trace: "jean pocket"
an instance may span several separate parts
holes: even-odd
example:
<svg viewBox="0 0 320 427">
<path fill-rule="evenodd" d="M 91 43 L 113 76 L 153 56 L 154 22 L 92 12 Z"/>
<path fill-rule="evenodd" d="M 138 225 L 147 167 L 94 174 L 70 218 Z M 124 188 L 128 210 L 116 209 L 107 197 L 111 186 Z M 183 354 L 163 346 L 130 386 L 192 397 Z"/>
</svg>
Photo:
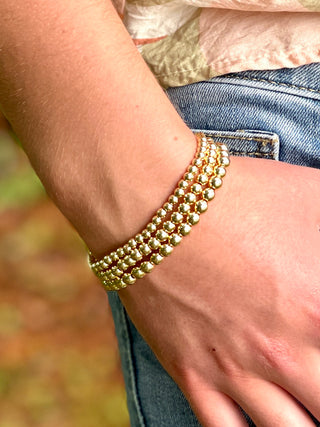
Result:
<svg viewBox="0 0 320 427">
<path fill-rule="evenodd" d="M 228 146 L 230 154 L 236 156 L 242 156 L 268 159 L 279 160 L 279 152 L 280 142 L 279 137 L 276 133 L 259 130 L 247 130 L 247 129 L 232 131 L 224 131 L 196 129 L 192 129 L 193 132 L 201 132 L 213 138 L 217 141 L 225 144 Z"/>
</svg>

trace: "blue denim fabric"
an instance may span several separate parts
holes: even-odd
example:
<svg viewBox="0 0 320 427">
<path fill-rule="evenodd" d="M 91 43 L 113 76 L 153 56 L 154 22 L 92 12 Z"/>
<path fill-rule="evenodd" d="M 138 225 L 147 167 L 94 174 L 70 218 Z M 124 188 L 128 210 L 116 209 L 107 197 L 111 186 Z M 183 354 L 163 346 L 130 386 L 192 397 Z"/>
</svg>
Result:
<svg viewBox="0 0 320 427">
<path fill-rule="evenodd" d="M 179 113 L 190 128 L 209 134 L 228 145 L 233 155 L 272 159 L 300 165 L 320 168 L 320 62 L 292 69 L 285 69 L 269 71 L 249 71 L 224 75 L 206 82 L 202 82 L 182 87 L 168 89 L 167 94 Z M 114 317 L 127 392 L 128 404 L 132 427 L 199 427 L 199 424 L 184 397 L 176 385 L 163 369 L 128 317 L 116 293 L 110 291 L 109 299 Z M 255 425 L 247 417 L 249 426 Z M 314 420 L 316 425 L 320 423 Z"/>
</svg>

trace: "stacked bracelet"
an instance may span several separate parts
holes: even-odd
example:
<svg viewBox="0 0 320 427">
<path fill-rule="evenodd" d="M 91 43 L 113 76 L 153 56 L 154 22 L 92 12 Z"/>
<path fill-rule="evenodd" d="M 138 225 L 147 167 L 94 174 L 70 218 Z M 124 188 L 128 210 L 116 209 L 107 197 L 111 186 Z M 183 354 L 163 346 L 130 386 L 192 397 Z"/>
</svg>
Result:
<svg viewBox="0 0 320 427">
<path fill-rule="evenodd" d="M 107 290 L 119 290 L 133 284 L 138 279 L 143 277 L 148 273 L 166 257 L 171 254 L 174 248 L 181 242 L 182 238 L 190 233 L 192 227 L 200 221 L 200 215 L 208 209 L 208 202 L 214 198 L 215 190 L 222 186 L 222 179 L 226 173 L 225 169 L 230 163 L 227 146 L 214 141 L 201 133 L 196 134 L 198 145 L 195 156 L 179 183 L 173 194 L 169 197 L 167 202 L 159 209 L 142 232 L 130 239 L 125 245 L 106 255 L 98 261 L 89 250 L 89 265 Z"/>
</svg>

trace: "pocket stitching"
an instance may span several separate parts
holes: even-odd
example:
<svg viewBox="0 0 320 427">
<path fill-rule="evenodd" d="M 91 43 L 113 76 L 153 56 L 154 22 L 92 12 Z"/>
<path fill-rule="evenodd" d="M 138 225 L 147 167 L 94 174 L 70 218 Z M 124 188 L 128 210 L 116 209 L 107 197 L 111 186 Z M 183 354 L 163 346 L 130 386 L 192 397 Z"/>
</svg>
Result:
<svg viewBox="0 0 320 427">
<path fill-rule="evenodd" d="M 247 140 L 259 142 L 262 142 L 264 146 L 271 145 L 273 149 L 269 152 L 268 153 L 256 152 L 246 152 L 245 155 L 248 156 L 263 157 L 274 158 L 275 155 L 274 146 L 278 141 L 270 141 L 270 140 L 266 138 L 254 137 L 233 136 L 224 134 L 216 134 L 212 135 L 208 132 L 207 135 L 215 137 L 219 137 L 228 139 Z M 243 151 L 242 151 L 231 150 L 229 151 L 231 155 L 238 155 L 242 154 L 243 156 Z M 206 132 L 203 133 L 206 134 Z"/>
<path fill-rule="evenodd" d="M 296 89 L 308 91 L 316 93 L 320 93 L 320 90 L 309 88 L 304 86 L 300 86 L 292 84 L 265 79 L 261 79 L 252 77 L 248 77 L 242 76 L 244 77 L 236 76 L 230 76 L 233 78 L 241 80 L 246 80 L 253 81 L 264 82 L 269 83 L 275 85 L 287 87 Z"/>
<path fill-rule="evenodd" d="M 265 145 L 270 144 L 270 145 L 274 145 L 277 141 L 271 141 L 271 140 L 267 138 L 255 137 L 234 136 L 223 134 L 216 134 L 216 133 L 212 135 L 209 133 L 207 133 L 208 135 L 215 137 L 227 138 L 232 139 L 247 140 L 261 142 Z M 206 134 L 206 133 L 205 131 L 204 134 Z"/>
<path fill-rule="evenodd" d="M 271 151 L 267 153 L 255 152 L 246 152 L 245 155 L 246 156 L 254 155 L 256 157 L 274 157 L 274 150 Z M 228 152 L 232 155 L 243 155 L 243 151 L 239 151 L 231 150 Z"/>
</svg>

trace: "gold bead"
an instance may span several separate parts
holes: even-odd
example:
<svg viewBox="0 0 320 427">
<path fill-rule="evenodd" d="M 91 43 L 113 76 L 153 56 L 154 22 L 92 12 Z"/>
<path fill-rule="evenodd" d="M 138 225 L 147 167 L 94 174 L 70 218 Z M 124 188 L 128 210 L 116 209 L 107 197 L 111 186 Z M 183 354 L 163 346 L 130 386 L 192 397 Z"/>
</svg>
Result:
<svg viewBox="0 0 320 427">
<path fill-rule="evenodd" d="M 101 271 L 93 270 L 94 274 L 101 279 L 106 279 L 108 278 L 106 273 L 110 271 L 109 270 Z"/>
<path fill-rule="evenodd" d="M 111 281 L 105 280 L 103 282 L 102 280 L 102 284 L 106 287 L 109 288 L 110 282 Z"/>
<path fill-rule="evenodd" d="M 186 189 L 188 187 L 189 183 L 185 180 L 180 180 L 178 184 L 178 187 L 184 189 Z"/>
<path fill-rule="evenodd" d="M 130 256 L 132 259 L 137 261 L 141 260 L 143 256 L 142 256 L 141 252 L 137 249 L 133 250 L 131 254 L 130 255 Z"/>
<path fill-rule="evenodd" d="M 158 265 L 159 265 L 162 260 L 163 260 L 163 256 L 162 256 L 158 253 L 153 253 L 150 258 L 150 260 L 153 264 Z"/>
<path fill-rule="evenodd" d="M 145 240 L 149 239 L 151 236 L 151 234 L 148 230 L 144 229 L 141 233 Z"/>
<path fill-rule="evenodd" d="M 223 177 L 225 176 L 226 172 L 225 168 L 221 166 L 216 166 L 214 170 L 216 176 Z"/>
<path fill-rule="evenodd" d="M 153 237 L 149 239 L 148 244 L 149 245 L 151 249 L 155 250 L 156 249 L 160 246 L 161 242 L 160 244 L 160 241 L 156 238 Z"/>
<path fill-rule="evenodd" d="M 136 268 L 133 268 L 131 272 L 132 276 L 133 276 L 138 279 L 144 277 L 146 273 L 142 271 L 139 267 L 134 267 Z"/>
<path fill-rule="evenodd" d="M 108 255 L 104 257 L 103 260 L 105 263 L 110 264 L 112 263 L 112 260 L 110 256 Z"/>
<path fill-rule="evenodd" d="M 109 277 L 103 276 L 101 276 L 100 279 L 102 283 L 106 282 L 110 282 L 111 281 L 107 278 Z"/>
<path fill-rule="evenodd" d="M 136 277 L 135 277 L 128 273 L 124 274 L 124 275 L 122 279 L 125 284 L 130 285 L 134 284 L 136 281 Z"/>
<path fill-rule="evenodd" d="M 113 275 L 117 276 L 121 276 L 123 273 L 122 269 L 121 271 L 117 266 L 115 266 L 111 268 L 111 271 Z"/>
<path fill-rule="evenodd" d="M 119 258 L 123 258 L 125 254 L 125 253 L 122 247 L 121 247 L 117 249 L 116 252 Z"/>
<path fill-rule="evenodd" d="M 179 205 L 178 209 L 181 214 L 187 214 L 190 210 L 190 204 L 184 203 L 183 203 Z"/>
<path fill-rule="evenodd" d="M 116 252 L 112 251 L 114 252 L 111 252 L 110 257 L 112 260 L 112 262 L 118 261 L 119 259 L 118 254 L 117 256 Z"/>
<path fill-rule="evenodd" d="M 194 177 L 194 174 L 190 172 L 188 172 L 184 174 L 184 180 L 189 181 L 193 181 Z"/>
<path fill-rule="evenodd" d="M 202 186 L 198 183 L 194 183 L 191 187 L 191 192 L 195 194 L 199 194 L 202 190 Z"/>
<path fill-rule="evenodd" d="M 168 202 L 172 204 L 174 204 L 178 203 L 178 197 L 174 195 L 173 195 L 169 197 Z"/>
<path fill-rule="evenodd" d="M 119 278 L 121 277 L 116 277 L 109 282 L 111 287 L 114 289 L 116 288 L 120 289 L 121 287 L 121 281 L 123 278 L 124 277 Z"/>
<path fill-rule="evenodd" d="M 183 220 L 183 216 L 182 214 L 178 212 L 174 212 L 171 216 L 171 221 L 176 224 L 181 222 Z"/>
<path fill-rule="evenodd" d="M 173 209 L 173 205 L 170 203 L 168 202 L 164 204 L 163 207 L 166 211 L 172 211 Z"/>
<path fill-rule="evenodd" d="M 209 164 L 213 164 L 212 165 L 216 164 L 216 159 L 215 157 L 209 156 L 207 160 L 208 165 Z"/>
<path fill-rule="evenodd" d="M 203 190 L 202 195 L 205 200 L 209 201 L 213 199 L 215 195 L 215 193 L 213 189 L 211 188 L 205 188 L 207 189 Z"/>
<path fill-rule="evenodd" d="M 179 228 L 178 231 L 181 236 L 185 236 L 189 234 L 191 230 L 191 226 L 190 225 L 186 223 L 182 223 Z"/>
<path fill-rule="evenodd" d="M 103 286 L 107 289 L 106 290 L 110 291 L 112 290 L 111 283 L 112 282 L 106 281 L 102 281 Z"/>
<path fill-rule="evenodd" d="M 208 207 L 207 201 L 205 200 L 199 200 L 196 204 L 196 211 L 201 214 L 202 213 L 206 211 Z"/>
<path fill-rule="evenodd" d="M 133 256 L 132 258 L 132 252 L 129 257 L 129 255 L 128 255 L 124 258 L 124 262 L 130 266 L 134 265 L 136 264 L 136 260 Z"/>
<path fill-rule="evenodd" d="M 183 197 L 185 193 L 184 189 L 180 188 L 177 188 L 174 193 L 175 196 L 179 197 Z"/>
<path fill-rule="evenodd" d="M 170 238 L 169 242 L 172 246 L 176 246 L 181 242 L 182 238 L 179 234 L 172 234 Z"/>
<path fill-rule="evenodd" d="M 228 157 L 223 157 L 220 159 L 220 163 L 221 165 L 226 167 L 230 165 L 230 161 Z"/>
<path fill-rule="evenodd" d="M 141 252 L 145 255 L 147 255 L 151 253 L 151 249 L 148 245 L 148 244 L 145 243 L 139 246 L 140 253 Z"/>
<path fill-rule="evenodd" d="M 142 263 L 141 264 L 140 268 L 143 272 L 147 273 L 151 272 L 154 267 L 154 266 L 151 262 L 147 261 L 146 261 Z"/>
<path fill-rule="evenodd" d="M 228 157 L 229 156 L 229 152 L 227 150 L 223 150 L 219 152 L 221 158 L 222 157 Z"/>
<path fill-rule="evenodd" d="M 168 238 L 168 234 L 165 230 L 161 229 L 156 233 L 156 237 L 159 241 L 163 241 L 167 239 Z"/>
<path fill-rule="evenodd" d="M 204 151 L 200 151 L 198 155 L 197 156 L 198 159 L 204 159 L 206 157 L 206 153 Z"/>
<path fill-rule="evenodd" d="M 195 225 L 199 222 L 200 218 L 200 217 L 196 212 L 192 212 L 190 213 L 189 214 L 187 220 L 190 225 Z"/>
<path fill-rule="evenodd" d="M 108 279 L 110 279 L 112 275 L 112 272 L 109 270 L 105 272 L 105 277 Z"/>
<path fill-rule="evenodd" d="M 107 283 L 106 284 L 107 289 L 113 291 L 115 291 L 121 289 L 120 282 L 121 284 L 121 279 L 116 281 L 111 281 Z"/>
<path fill-rule="evenodd" d="M 218 148 L 216 144 L 212 142 L 211 144 L 210 142 L 210 149 L 212 150 L 216 150 Z"/>
<path fill-rule="evenodd" d="M 95 271 L 98 272 L 103 272 L 110 268 L 112 264 L 110 265 L 105 263 L 101 263 L 103 264 L 98 265 L 92 269 Z"/>
<path fill-rule="evenodd" d="M 159 251 L 159 253 L 163 256 L 168 256 L 172 253 L 173 249 L 172 245 L 166 244 L 162 246 L 161 247 Z"/>
<path fill-rule="evenodd" d="M 124 260 L 119 260 L 117 264 L 117 267 L 122 270 L 124 271 L 130 266 L 123 261 Z"/>
<path fill-rule="evenodd" d="M 202 169 L 203 173 L 209 175 L 211 175 L 213 172 L 213 168 L 209 165 L 205 165 Z"/>
<path fill-rule="evenodd" d="M 132 249 L 136 247 L 137 245 L 137 243 L 134 238 L 131 238 L 128 242 L 129 245 Z"/>
<path fill-rule="evenodd" d="M 193 161 L 193 165 L 198 166 L 196 167 L 201 167 L 202 164 L 202 160 L 198 158 L 195 158 Z"/>
<path fill-rule="evenodd" d="M 199 174 L 197 178 L 197 180 L 201 185 L 202 183 L 202 185 L 207 183 L 208 181 L 208 176 L 205 174 Z"/>
<path fill-rule="evenodd" d="M 228 147 L 224 144 L 221 144 L 220 146 L 220 150 L 223 151 L 228 151 Z"/>
<path fill-rule="evenodd" d="M 117 291 L 121 289 L 120 283 L 119 282 L 119 286 L 115 285 L 111 285 L 110 288 L 111 291 Z"/>
<path fill-rule="evenodd" d="M 170 221 L 166 221 L 163 225 L 163 227 L 165 230 L 166 231 L 170 233 L 175 229 L 175 225 L 174 223 Z"/>
<path fill-rule="evenodd" d="M 221 187 L 222 183 L 222 179 L 219 177 L 213 177 L 211 178 L 209 183 L 210 187 L 215 188 L 213 189 Z"/>
<path fill-rule="evenodd" d="M 123 247 L 123 249 L 126 254 L 130 254 L 132 250 L 132 249 L 129 244 L 125 244 Z"/>
<path fill-rule="evenodd" d="M 156 230 L 157 226 L 153 223 L 148 223 L 146 227 L 147 231 L 150 231 L 148 232 L 152 233 Z"/>
<path fill-rule="evenodd" d="M 161 218 L 165 217 L 167 213 L 163 208 L 160 208 L 157 212 L 157 216 Z"/>
<path fill-rule="evenodd" d="M 139 235 L 138 233 L 135 237 L 136 242 L 139 244 L 139 243 L 143 243 L 144 239 L 142 235 L 141 234 L 140 232 Z"/>
<path fill-rule="evenodd" d="M 184 198 L 185 202 L 191 204 L 195 202 L 196 200 L 197 199 L 195 194 L 193 193 L 187 193 Z"/>
<path fill-rule="evenodd" d="M 156 225 L 157 226 L 161 224 L 162 220 L 160 217 L 156 216 L 155 215 L 152 219 L 152 223 Z"/>
<path fill-rule="evenodd" d="M 123 289 L 127 287 L 127 284 L 122 280 L 124 279 L 121 279 L 118 286 L 119 289 Z"/>
<path fill-rule="evenodd" d="M 190 165 L 188 169 L 188 172 L 193 173 L 197 173 L 198 171 L 198 167 L 197 167 L 194 165 Z"/>
</svg>

